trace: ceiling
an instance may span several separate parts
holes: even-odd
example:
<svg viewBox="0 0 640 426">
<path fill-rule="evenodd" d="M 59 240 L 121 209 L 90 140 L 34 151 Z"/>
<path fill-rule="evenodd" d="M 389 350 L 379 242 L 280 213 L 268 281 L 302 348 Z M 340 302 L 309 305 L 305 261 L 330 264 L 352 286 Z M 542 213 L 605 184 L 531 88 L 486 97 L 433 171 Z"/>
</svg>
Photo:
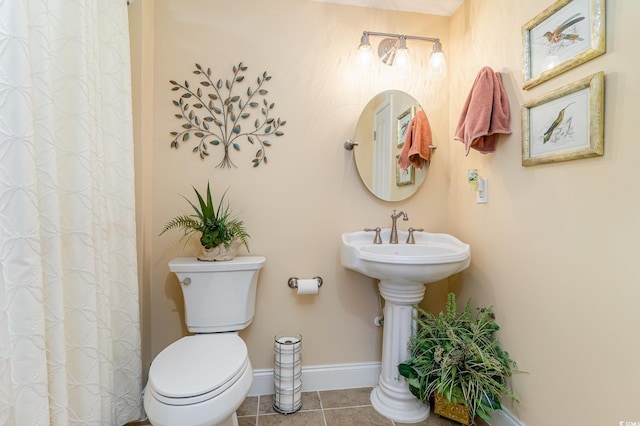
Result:
<svg viewBox="0 0 640 426">
<path fill-rule="evenodd" d="M 446 16 L 451 16 L 458 8 L 462 4 L 464 0 L 312 0 L 314 1 L 374 8 L 403 11 Z"/>
</svg>

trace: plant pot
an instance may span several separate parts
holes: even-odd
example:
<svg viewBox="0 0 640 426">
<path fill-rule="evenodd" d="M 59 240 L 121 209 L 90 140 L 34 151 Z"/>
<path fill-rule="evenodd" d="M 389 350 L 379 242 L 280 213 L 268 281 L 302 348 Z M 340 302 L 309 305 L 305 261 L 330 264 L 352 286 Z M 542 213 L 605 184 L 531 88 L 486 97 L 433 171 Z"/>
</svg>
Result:
<svg viewBox="0 0 640 426">
<path fill-rule="evenodd" d="M 198 260 L 205 261 L 225 261 L 232 260 L 236 255 L 239 249 L 243 245 L 242 241 L 238 238 L 234 238 L 225 248 L 225 244 L 221 244 L 215 247 L 208 249 L 203 246 L 201 253 L 197 258 Z"/>
<path fill-rule="evenodd" d="M 465 425 L 470 425 L 471 421 L 469 413 L 469 408 L 463 404 L 457 404 L 448 402 L 445 396 L 438 392 L 435 392 L 434 401 L 434 413 Z"/>
</svg>

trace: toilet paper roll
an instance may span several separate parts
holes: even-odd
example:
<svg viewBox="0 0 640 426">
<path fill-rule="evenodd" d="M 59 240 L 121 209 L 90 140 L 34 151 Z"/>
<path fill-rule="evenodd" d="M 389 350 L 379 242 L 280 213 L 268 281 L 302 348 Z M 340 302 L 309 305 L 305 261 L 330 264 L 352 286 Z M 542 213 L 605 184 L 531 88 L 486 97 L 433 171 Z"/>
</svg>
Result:
<svg viewBox="0 0 640 426">
<path fill-rule="evenodd" d="M 300 354 L 302 345 L 300 336 L 293 337 L 283 336 L 276 336 L 274 346 L 275 355 L 274 360 L 278 365 L 290 367 L 300 362 L 301 356 Z"/>
<path fill-rule="evenodd" d="M 297 294 L 302 295 L 314 294 L 318 294 L 318 281 L 315 277 L 311 279 L 297 279 Z"/>
<path fill-rule="evenodd" d="M 286 394 L 290 394 L 293 392 L 299 391 L 301 388 L 301 379 L 292 379 L 290 380 L 282 380 L 274 382 L 274 388 L 280 393 Z"/>
<path fill-rule="evenodd" d="M 302 404 L 301 395 L 301 387 L 297 387 L 296 389 L 292 390 L 280 390 L 276 388 L 273 407 L 279 412 L 288 413 L 294 412 L 300 409 Z"/>
<path fill-rule="evenodd" d="M 292 353 L 276 353 L 274 356 L 274 360 L 275 364 L 279 366 L 279 367 L 288 368 L 295 366 L 301 363 L 301 358 L 300 351 Z"/>
<path fill-rule="evenodd" d="M 299 352 L 292 354 L 284 354 L 278 353 L 274 355 L 274 366 L 277 372 L 288 370 L 300 371 L 301 365 L 301 357 Z M 277 373 L 282 375 L 284 373 Z"/>
<path fill-rule="evenodd" d="M 274 381 L 278 382 L 292 381 L 296 380 L 301 379 L 301 374 L 300 363 L 296 366 L 287 368 L 276 365 L 274 367 Z"/>
</svg>

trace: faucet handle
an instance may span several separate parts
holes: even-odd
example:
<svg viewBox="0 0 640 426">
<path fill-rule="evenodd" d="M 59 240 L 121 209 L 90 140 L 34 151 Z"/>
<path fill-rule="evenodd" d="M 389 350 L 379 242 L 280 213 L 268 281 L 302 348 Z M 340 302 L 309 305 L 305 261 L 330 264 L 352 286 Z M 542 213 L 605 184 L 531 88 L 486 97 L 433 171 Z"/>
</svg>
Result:
<svg viewBox="0 0 640 426">
<path fill-rule="evenodd" d="M 406 243 L 409 244 L 415 244 L 415 240 L 413 235 L 414 231 L 416 231 L 421 232 L 425 230 L 422 228 L 416 228 L 410 227 L 408 230 L 408 237 Z"/>
<path fill-rule="evenodd" d="M 377 228 L 365 228 L 364 231 L 368 232 L 375 231 L 376 233 L 374 239 L 374 244 L 382 244 L 381 235 L 380 236 L 381 228 L 379 227 L 375 227 Z"/>
</svg>

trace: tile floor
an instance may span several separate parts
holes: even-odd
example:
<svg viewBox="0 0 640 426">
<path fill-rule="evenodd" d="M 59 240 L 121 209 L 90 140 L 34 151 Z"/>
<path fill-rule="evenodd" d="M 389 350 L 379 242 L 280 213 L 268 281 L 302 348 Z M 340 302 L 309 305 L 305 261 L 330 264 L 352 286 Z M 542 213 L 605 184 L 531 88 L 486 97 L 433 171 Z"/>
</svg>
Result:
<svg viewBox="0 0 640 426">
<path fill-rule="evenodd" d="M 239 426 L 270 426 L 274 425 L 291 426 L 399 426 L 404 424 L 394 422 L 378 414 L 372 407 L 369 399 L 372 388 L 358 388 L 354 389 L 306 392 L 302 393 L 302 408 L 298 412 L 286 415 L 277 413 L 272 407 L 273 395 L 267 395 L 248 397 L 237 412 L 239 422 Z M 420 423 L 413 423 L 412 426 L 455 426 L 460 424 L 438 416 L 432 413 L 427 420 Z M 485 422 L 477 420 L 475 425 L 486 426 Z"/>
</svg>

